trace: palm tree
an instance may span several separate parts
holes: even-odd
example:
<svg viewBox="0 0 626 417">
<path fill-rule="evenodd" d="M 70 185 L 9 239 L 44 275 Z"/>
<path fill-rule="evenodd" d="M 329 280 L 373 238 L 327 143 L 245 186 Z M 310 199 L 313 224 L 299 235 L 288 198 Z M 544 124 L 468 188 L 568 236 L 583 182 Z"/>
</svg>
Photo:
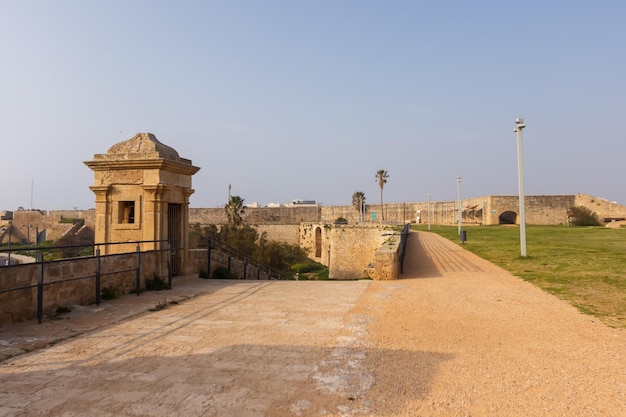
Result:
<svg viewBox="0 0 626 417">
<path fill-rule="evenodd" d="M 353 193 L 352 198 L 352 204 L 359 213 L 359 222 L 363 222 L 364 212 L 364 207 L 366 196 L 365 198 L 365 193 L 361 191 L 358 191 Z"/>
<path fill-rule="evenodd" d="M 244 201 L 240 196 L 231 196 L 228 202 L 225 207 L 225 211 L 228 221 L 228 225 L 236 227 L 241 225 L 243 221 L 242 216 L 244 212 L 245 208 L 243 205 Z"/>
<path fill-rule="evenodd" d="M 385 170 L 381 169 L 376 172 L 375 176 L 375 180 L 379 185 L 381 192 L 380 190 L 381 212 L 381 222 L 384 218 L 383 201 L 383 192 L 384 184 L 386 184 L 388 177 L 389 179 L 389 173 Z"/>
</svg>

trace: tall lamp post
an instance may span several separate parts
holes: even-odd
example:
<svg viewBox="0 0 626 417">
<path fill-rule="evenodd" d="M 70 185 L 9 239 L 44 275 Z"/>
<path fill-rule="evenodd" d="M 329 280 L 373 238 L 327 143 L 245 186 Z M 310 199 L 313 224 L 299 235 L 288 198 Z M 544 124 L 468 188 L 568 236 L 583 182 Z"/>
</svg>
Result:
<svg viewBox="0 0 626 417">
<path fill-rule="evenodd" d="M 428 212 L 427 216 L 428 222 L 428 228 L 429 232 L 431 230 L 430 225 L 430 211 L 431 207 L 430 202 L 430 192 L 428 192 Z"/>
<path fill-rule="evenodd" d="M 513 131 L 517 133 L 517 145 L 518 167 L 519 198 L 520 226 L 520 236 L 521 256 L 526 257 L 526 241 L 525 218 L 524 186 L 523 163 L 522 129 L 526 127 L 522 118 L 517 118 L 515 121 L 516 125 Z"/>
<path fill-rule="evenodd" d="M 457 178 L 457 183 L 458 203 L 458 234 L 460 237 L 461 233 L 462 220 L 461 201 L 461 192 L 460 190 L 461 178 L 459 175 Z"/>
</svg>

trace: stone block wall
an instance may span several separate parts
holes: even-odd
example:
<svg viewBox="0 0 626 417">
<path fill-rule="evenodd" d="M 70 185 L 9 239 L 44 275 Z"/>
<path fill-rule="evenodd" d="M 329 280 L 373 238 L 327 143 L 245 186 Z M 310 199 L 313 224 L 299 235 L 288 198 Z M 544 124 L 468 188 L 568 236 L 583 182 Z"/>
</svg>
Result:
<svg viewBox="0 0 626 417">
<path fill-rule="evenodd" d="M 394 203 L 384 204 L 384 223 L 403 224 L 415 221 L 416 213 L 420 203 Z M 348 220 L 349 224 L 358 223 L 359 217 L 359 212 L 352 206 L 326 206 L 321 208 L 321 216 L 319 221 L 328 222 L 333 222 L 338 218 L 342 217 Z M 375 223 L 380 222 L 382 210 L 380 204 L 365 204 L 364 219 L 363 223 Z M 373 216 L 374 212 L 376 215 L 376 220 Z M 426 202 L 423 207 L 427 207 Z"/>
<path fill-rule="evenodd" d="M 398 279 L 400 272 L 400 257 L 399 253 L 400 245 L 400 237 L 390 240 L 377 249 L 374 255 L 374 264 L 366 270 L 368 276 L 375 280 L 394 280 Z"/>
<path fill-rule="evenodd" d="M 245 277 L 248 279 L 255 279 L 266 280 L 271 278 L 269 271 L 262 268 L 257 268 L 256 265 L 245 263 L 241 260 L 231 258 L 230 264 L 231 272 L 241 279 Z M 191 268 L 195 274 L 200 275 L 206 273 L 208 268 L 207 261 L 207 255 L 208 251 L 205 249 L 192 249 L 190 253 Z M 228 254 L 213 250 L 211 253 L 211 276 L 213 271 L 217 268 L 228 268 Z M 244 266 L 246 272 L 244 273 Z"/>
<path fill-rule="evenodd" d="M 373 263 L 376 250 L 393 234 L 395 229 L 389 226 L 382 226 L 378 224 L 339 225 L 324 223 L 305 223 L 300 226 L 300 245 L 307 253 L 309 257 L 329 267 L 329 278 L 334 279 L 360 279 L 364 277 L 366 268 Z"/>
<path fill-rule="evenodd" d="M 377 226 L 372 227 L 346 226 L 334 225 L 329 231 L 330 239 L 330 260 L 329 277 L 333 279 L 359 279 L 365 277 L 365 270 L 371 262 L 376 262 L 375 255 L 376 251 L 386 239 L 384 228 Z"/>
<path fill-rule="evenodd" d="M 300 228 L 299 224 L 282 225 L 261 224 L 253 226 L 257 229 L 259 236 L 263 233 L 267 233 L 267 238 L 270 240 L 281 242 L 289 244 L 298 245 L 299 243 L 299 232 Z"/>
<path fill-rule="evenodd" d="M 18 210 L 13 213 L 12 226 L 12 243 L 20 243 L 21 241 L 34 243 L 36 230 L 38 228 L 40 235 L 40 242 L 46 240 L 57 240 L 76 229 L 76 225 L 71 223 L 61 223 L 62 219 L 79 219 L 83 221 L 85 225 L 93 230 L 95 219 L 95 210 L 78 210 L 52 211 L 48 212 L 37 210 Z M 8 235 L 4 233 L 0 239 L 0 243 L 7 243 L 8 239 Z"/>
<path fill-rule="evenodd" d="M 263 224 L 297 224 L 304 222 L 319 221 L 321 207 L 317 206 L 296 206 L 294 207 L 270 207 L 254 208 L 250 207 L 246 208 L 242 216 L 244 223 L 260 225 Z M 219 208 L 189 208 L 189 224 L 197 223 L 203 225 L 211 224 L 220 225 L 227 223 L 227 218 L 223 207 Z"/>
<path fill-rule="evenodd" d="M 583 194 L 576 194 L 574 204 L 576 206 L 584 206 L 596 213 L 601 221 L 612 218 L 626 218 L 626 207 L 615 202 L 612 202 L 605 199 Z"/>
<path fill-rule="evenodd" d="M 84 305 L 96 303 L 95 279 L 96 269 L 96 257 L 48 262 L 41 264 L 27 264 L 8 266 L 0 268 L 0 290 L 35 286 L 15 291 L 0 293 L 0 324 L 20 321 L 37 318 L 37 285 L 40 272 L 42 269 L 44 286 L 43 297 L 43 315 L 54 316 L 60 306 L 70 308 L 74 305 Z M 135 292 L 136 274 L 135 270 L 136 260 L 136 253 L 101 257 L 101 288 L 109 287 L 118 295 Z M 162 280 L 167 281 L 167 272 L 166 265 L 158 263 L 156 252 L 142 252 L 141 257 L 141 271 L 140 282 L 141 288 L 145 288 L 145 280 L 159 276 Z"/>
</svg>

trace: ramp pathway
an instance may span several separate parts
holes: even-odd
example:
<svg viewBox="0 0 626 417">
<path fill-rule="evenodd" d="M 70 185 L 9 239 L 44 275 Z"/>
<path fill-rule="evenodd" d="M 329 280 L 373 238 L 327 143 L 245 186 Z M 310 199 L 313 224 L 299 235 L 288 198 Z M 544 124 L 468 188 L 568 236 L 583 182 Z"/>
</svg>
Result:
<svg viewBox="0 0 626 417">
<path fill-rule="evenodd" d="M 345 281 L 339 282 L 194 280 L 176 285 L 175 290 L 123 297 L 100 306 L 83 307 L 44 324 L 24 323 L 0 329 L 0 351 L 8 355 L 35 349 L 0 362 L 0 416 L 447 416 L 626 416 L 626 335 L 622 329 L 612 329 L 436 235 L 415 231 L 409 238 L 405 272 L 399 281 Z M 146 311 L 153 306 L 167 307 L 157 311 Z"/>
</svg>

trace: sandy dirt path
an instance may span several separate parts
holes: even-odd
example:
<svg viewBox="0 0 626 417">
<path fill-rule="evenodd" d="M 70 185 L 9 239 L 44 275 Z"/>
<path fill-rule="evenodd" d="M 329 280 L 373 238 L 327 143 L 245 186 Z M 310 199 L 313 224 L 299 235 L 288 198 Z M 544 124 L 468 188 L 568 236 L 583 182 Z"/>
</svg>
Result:
<svg viewBox="0 0 626 417">
<path fill-rule="evenodd" d="M 0 416 L 507 416 L 626 416 L 626 332 L 607 326 L 436 235 L 422 232 L 410 234 L 405 274 L 397 281 L 302 282 L 197 280 L 177 289 L 182 301 L 160 311 L 139 313 L 107 326 L 85 314 L 103 314 L 101 308 L 64 321 L 64 329 L 74 336 L 54 345 L 9 359 L 0 364 Z M 25 323 L 20 334 L 40 330 L 40 340 L 53 338 L 54 327 Z M 124 298 L 104 312 L 137 309 L 130 298 Z M 8 343 L 18 339 L 5 331 L 0 338 Z"/>
<path fill-rule="evenodd" d="M 592 317 L 583 315 L 571 306 L 464 250 L 455 244 L 431 233 L 412 233 L 408 249 L 415 255 L 408 258 L 403 279 L 395 282 L 373 282 L 355 309 L 371 318 L 367 341 L 373 349 L 364 364 L 373 374 L 375 382 L 367 394 L 374 402 L 372 415 L 397 416 L 626 416 L 626 335 L 623 330 L 609 328 Z"/>
</svg>

